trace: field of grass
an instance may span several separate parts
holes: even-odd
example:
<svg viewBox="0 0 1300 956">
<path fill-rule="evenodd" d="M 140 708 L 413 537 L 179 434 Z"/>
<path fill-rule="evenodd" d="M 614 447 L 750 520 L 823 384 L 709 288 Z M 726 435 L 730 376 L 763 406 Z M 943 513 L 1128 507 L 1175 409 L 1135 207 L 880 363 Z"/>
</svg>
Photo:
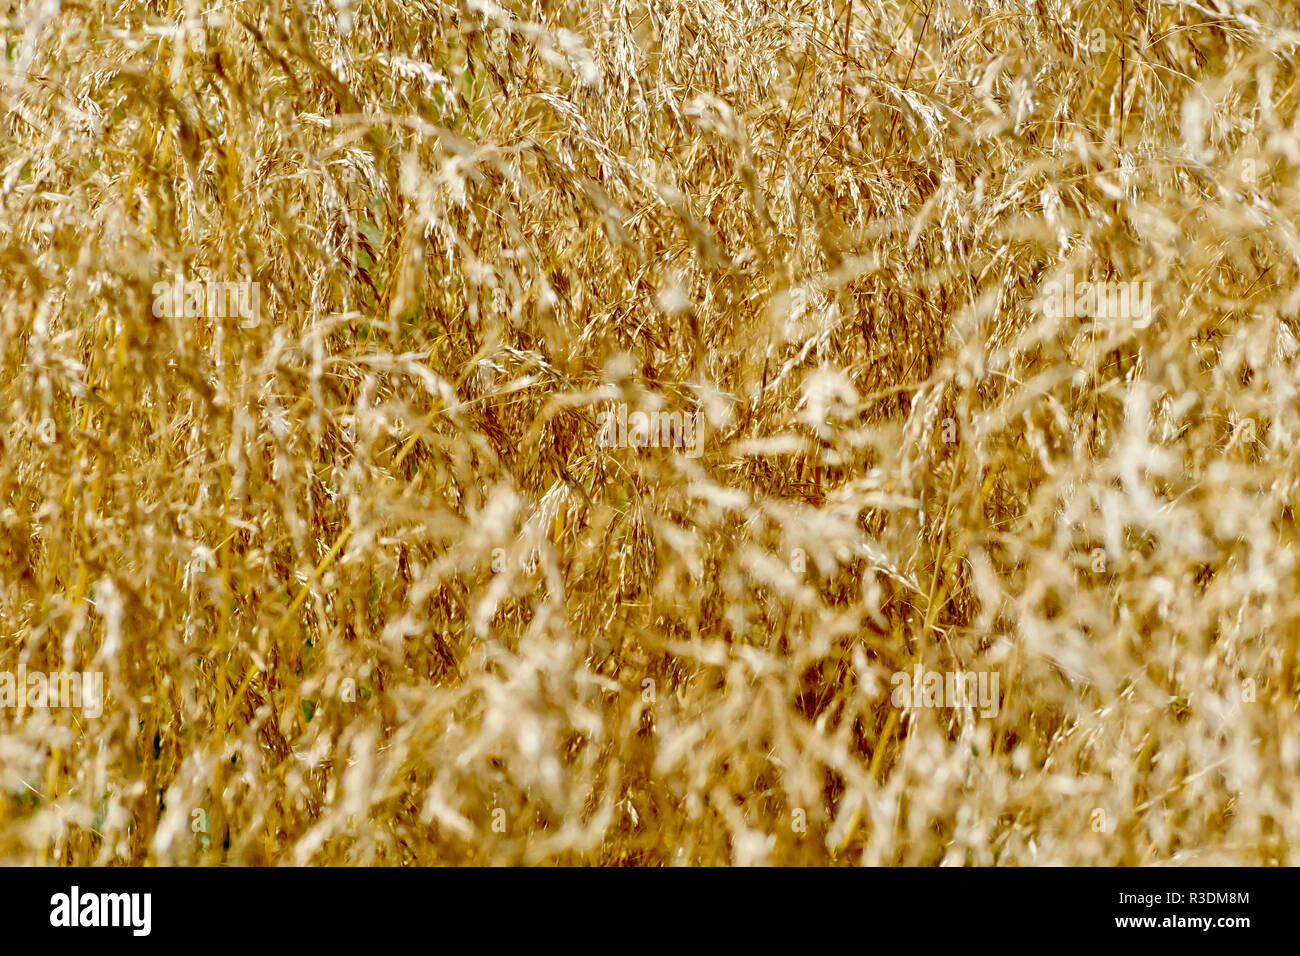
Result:
<svg viewBox="0 0 1300 956">
<path fill-rule="evenodd" d="M 1300 835 L 1300 527 L 1300 10 L 1288 2 L 1194 0 L 314 0 L 0 1 L 0 863 L 65 864 L 798 864 L 803 865 L 1294 864 Z M 32 674 L 102 679 L 102 701 L 32 698 Z"/>
</svg>

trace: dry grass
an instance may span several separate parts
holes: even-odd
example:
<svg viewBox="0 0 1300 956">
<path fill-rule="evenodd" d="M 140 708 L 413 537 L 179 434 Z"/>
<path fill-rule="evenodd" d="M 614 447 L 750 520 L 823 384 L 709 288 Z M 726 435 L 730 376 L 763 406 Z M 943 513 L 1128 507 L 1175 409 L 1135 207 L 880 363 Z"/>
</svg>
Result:
<svg viewBox="0 0 1300 956">
<path fill-rule="evenodd" d="M 99 717 L 68 708 L 0 709 L 0 861 L 80 864 L 459 863 L 1095 864 L 1297 862 L 1300 458 L 1298 10 L 1253 0 L 1082 2 L 768 0 L 107 2 L 0 4 L 0 671 L 103 671 L 108 699 Z M 596 417 L 610 403 L 701 412 L 703 453 L 601 446 Z M 1067 277 L 1150 282 L 1154 321 L 1055 315 L 1041 307 L 1046 283 Z M 153 288 L 175 276 L 260 283 L 262 320 L 156 314 Z M 921 669 L 998 675 L 998 711 L 893 705 L 891 675 Z"/>
</svg>

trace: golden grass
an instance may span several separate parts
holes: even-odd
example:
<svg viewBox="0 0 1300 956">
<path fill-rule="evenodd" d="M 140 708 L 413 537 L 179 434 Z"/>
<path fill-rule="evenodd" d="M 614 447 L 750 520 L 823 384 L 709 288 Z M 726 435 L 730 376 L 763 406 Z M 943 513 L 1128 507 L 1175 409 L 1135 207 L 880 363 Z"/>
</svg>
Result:
<svg viewBox="0 0 1300 956">
<path fill-rule="evenodd" d="M 108 700 L 97 717 L 72 708 L 0 708 L 0 862 L 76 864 L 467 863 L 1092 864 L 1297 862 L 1300 719 L 1297 709 L 1300 380 L 1297 8 L 1256 1 L 767 0 L 111 2 L 0 3 L 0 672 L 102 671 Z M 702 452 L 601 445 L 597 415 L 612 405 L 700 413 Z M 154 287 L 174 278 L 259 283 L 262 319 L 157 314 Z M 917 670 L 997 675 L 997 709 L 894 706 L 893 675 Z M 1051 281 L 1150 282 L 1151 319 L 1062 314 L 1043 305 Z"/>
</svg>

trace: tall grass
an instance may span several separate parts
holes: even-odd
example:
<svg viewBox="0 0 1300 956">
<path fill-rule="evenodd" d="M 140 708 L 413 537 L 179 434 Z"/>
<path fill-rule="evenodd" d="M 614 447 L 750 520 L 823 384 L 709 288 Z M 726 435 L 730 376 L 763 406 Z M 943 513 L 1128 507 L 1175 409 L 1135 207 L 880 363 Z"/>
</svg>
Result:
<svg viewBox="0 0 1300 956">
<path fill-rule="evenodd" d="M 775 863 L 987 864 L 1293 863 L 1300 835 L 1298 669 L 1300 358 L 1297 9 L 1256 1 L 775 0 L 87 2 L 0 3 L 0 671 L 103 671 L 107 698 L 97 718 L 72 708 L 0 708 L 0 862 L 77 864 Z M 614 405 L 699 415 L 703 453 L 601 444 L 597 415 Z M 1151 316 L 1073 315 L 1043 306 L 1051 282 L 1149 282 Z M 156 308 L 159 282 L 257 282 L 261 321 Z M 896 703 L 896 674 L 996 674 L 997 710 Z"/>
</svg>

